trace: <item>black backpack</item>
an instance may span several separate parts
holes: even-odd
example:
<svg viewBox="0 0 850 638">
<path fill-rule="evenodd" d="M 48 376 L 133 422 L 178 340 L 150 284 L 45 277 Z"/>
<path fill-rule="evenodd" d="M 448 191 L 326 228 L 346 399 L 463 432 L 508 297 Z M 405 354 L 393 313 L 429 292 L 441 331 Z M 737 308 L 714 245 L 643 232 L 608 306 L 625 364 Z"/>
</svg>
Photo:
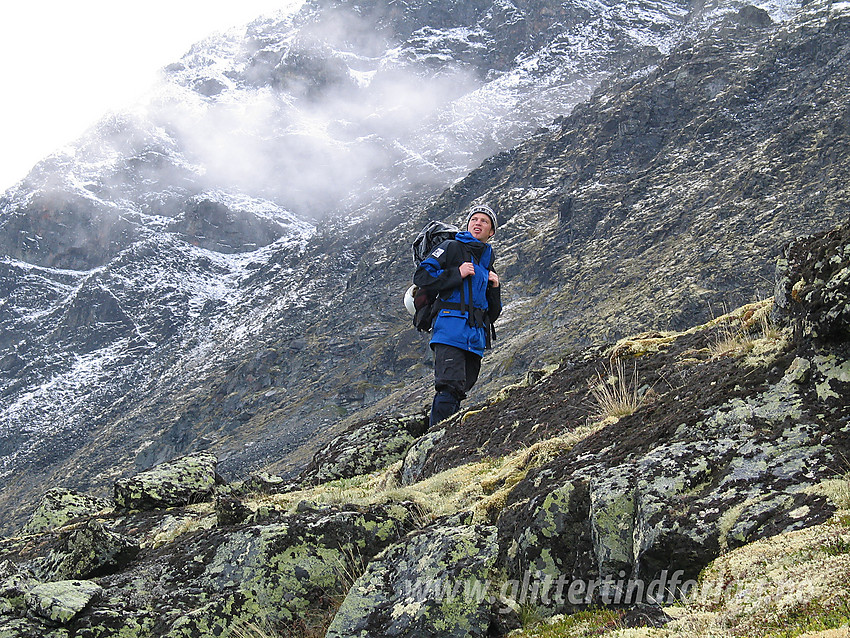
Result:
<svg viewBox="0 0 850 638">
<path fill-rule="evenodd" d="M 424 259 L 441 243 L 447 240 L 454 239 L 459 230 L 456 226 L 437 221 L 431 221 L 422 229 L 412 243 L 413 259 L 417 268 Z M 412 286 L 407 293 L 412 296 L 413 304 L 413 324 L 419 331 L 430 332 L 434 311 L 434 305 L 438 293 L 434 290 Z"/>
<path fill-rule="evenodd" d="M 434 248 L 444 241 L 454 239 L 459 230 L 456 226 L 437 221 L 431 221 L 422 229 L 414 240 L 412 246 L 414 264 L 417 268 L 423 260 L 428 257 Z"/>
</svg>

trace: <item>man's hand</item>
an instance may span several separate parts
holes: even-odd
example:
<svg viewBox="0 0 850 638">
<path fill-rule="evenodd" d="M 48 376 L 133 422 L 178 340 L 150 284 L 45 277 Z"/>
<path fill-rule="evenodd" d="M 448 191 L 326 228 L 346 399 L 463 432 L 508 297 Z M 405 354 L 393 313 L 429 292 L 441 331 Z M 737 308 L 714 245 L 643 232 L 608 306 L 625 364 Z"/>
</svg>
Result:
<svg viewBox="0 0 850 638">
<path fill-rule="evenodd" d="M 475 271 L 474 266 L 471 262 L 463 262 L 459 267 L 459 271 L 462 279 L 468 276 L 474 275 Z"/>
<path fill-rule="evenodd" d="M 498 276 L 495 272 L 491 271 L 489 271 L 489 279 L 488 277 L 489 282 L 492 287 L 497 288 L 499 287 L 499 280 Z"/>
</svg>

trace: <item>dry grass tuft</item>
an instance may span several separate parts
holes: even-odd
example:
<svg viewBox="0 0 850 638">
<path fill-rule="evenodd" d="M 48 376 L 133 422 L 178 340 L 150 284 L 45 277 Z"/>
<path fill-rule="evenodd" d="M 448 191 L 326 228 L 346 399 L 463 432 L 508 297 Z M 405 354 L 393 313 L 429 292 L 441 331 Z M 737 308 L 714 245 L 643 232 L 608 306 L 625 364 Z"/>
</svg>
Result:
<svg viewBox="0 0 850 638">
<path fill-rule="evenodd" d="M 783 337 L 782 330 L 774 324 L 771 318 L 773 307 L 773 298 L 747 305 L 732 312 L 726 312 L 707 325 L 718 327 L 718 331 L 709 347 L 712 358 L 747 354 L 758 355 L 775 349 Z"/>
<path fill-rule="evenodd" d="M 382 471 L 347 479 L 340 479 L 303 490 L 279 495 L 257 496 L 249 505 L 252 509 L 269 508 L 286 511 L 294 511 L 302 500 L 318 505 L 344 503 L 360 505 L 412 503 L 416 505 L 414 525 L 422 527 L 435 518 L 464 511 L 472 511 L 476 520 L 493 521 L 501 511 L 511 491 L 526 475 L 529 470 L 551 460 L 602 427 L 605 423 L 597 422 L 577 428 L 500 458 L 490 458 L 449 469 L 411 485 L 400 485 L 401 460 Z M 400 506 L 399 517 L 404 515 Z"/>
<path fill-rule="evenodd" d="M 645 395 L 640 392 L 639 379 L 636 361 L 630 379 L 627 379 L 623 359 L 616 359 L 616 363 L 612 363 L 604 368 L 602 372 L 596 371 L 596 377 L 589 382 L 590 391 L 594 401 L 594 409 L 593 416 L 602 420 L 610 418 L 619 418 L 633 414 L 645 403 Z"/>
</svg>

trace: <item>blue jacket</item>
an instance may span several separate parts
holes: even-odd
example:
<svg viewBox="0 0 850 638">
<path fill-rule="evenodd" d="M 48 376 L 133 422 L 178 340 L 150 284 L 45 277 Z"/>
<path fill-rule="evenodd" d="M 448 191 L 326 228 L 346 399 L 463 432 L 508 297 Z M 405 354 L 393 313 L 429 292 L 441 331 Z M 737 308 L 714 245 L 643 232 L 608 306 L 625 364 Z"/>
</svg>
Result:
<svg viewBox="0 0 850 638">
<path fill-rule="evenodd" d="M 482 356 L 486 346 L 489 327 L 501 312 L 500 288 L 489 286 L 489 272 L 492 268 L 494 257 L 491 245 L 479 241 L 467 231 L 457 233 L 455 239 L 441 243 L 421 263 L 414 275 L 414 283 L 422 288 L 429 287 L 439 293 L 437 303 L 439 309 L 432 325 L 431 345 L 438 343 L 453 346 Z M 475 274 L 463 280 L 460 275 L 459 266 L 466 261 L 471 261 L 475 268 Z"/>
</svg>

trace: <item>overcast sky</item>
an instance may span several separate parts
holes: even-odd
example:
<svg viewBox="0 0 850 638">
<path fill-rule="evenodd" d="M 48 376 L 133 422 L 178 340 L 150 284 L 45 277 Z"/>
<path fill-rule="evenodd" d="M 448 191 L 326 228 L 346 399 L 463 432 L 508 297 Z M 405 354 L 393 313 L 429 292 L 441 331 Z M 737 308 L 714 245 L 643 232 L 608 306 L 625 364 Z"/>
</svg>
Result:
<svg viewBox="0 0 850 638">
<path fill-rule="evenodd" d="M 159 69 L 181 57 L 193 43 L 212 33 L 248 23 L 255 18 L 291 4 L 294 0 L 149 0 L 129 3 L 112 0 L 27 0 L 18 2 L 4 2 L 0 8 L 0 74 L 0 193 L 24 177 L 31 167 L 41 159 L 76 138 L 108 111 L 131 103 L 143 95 L 155 81 Z"/>
</svg>

